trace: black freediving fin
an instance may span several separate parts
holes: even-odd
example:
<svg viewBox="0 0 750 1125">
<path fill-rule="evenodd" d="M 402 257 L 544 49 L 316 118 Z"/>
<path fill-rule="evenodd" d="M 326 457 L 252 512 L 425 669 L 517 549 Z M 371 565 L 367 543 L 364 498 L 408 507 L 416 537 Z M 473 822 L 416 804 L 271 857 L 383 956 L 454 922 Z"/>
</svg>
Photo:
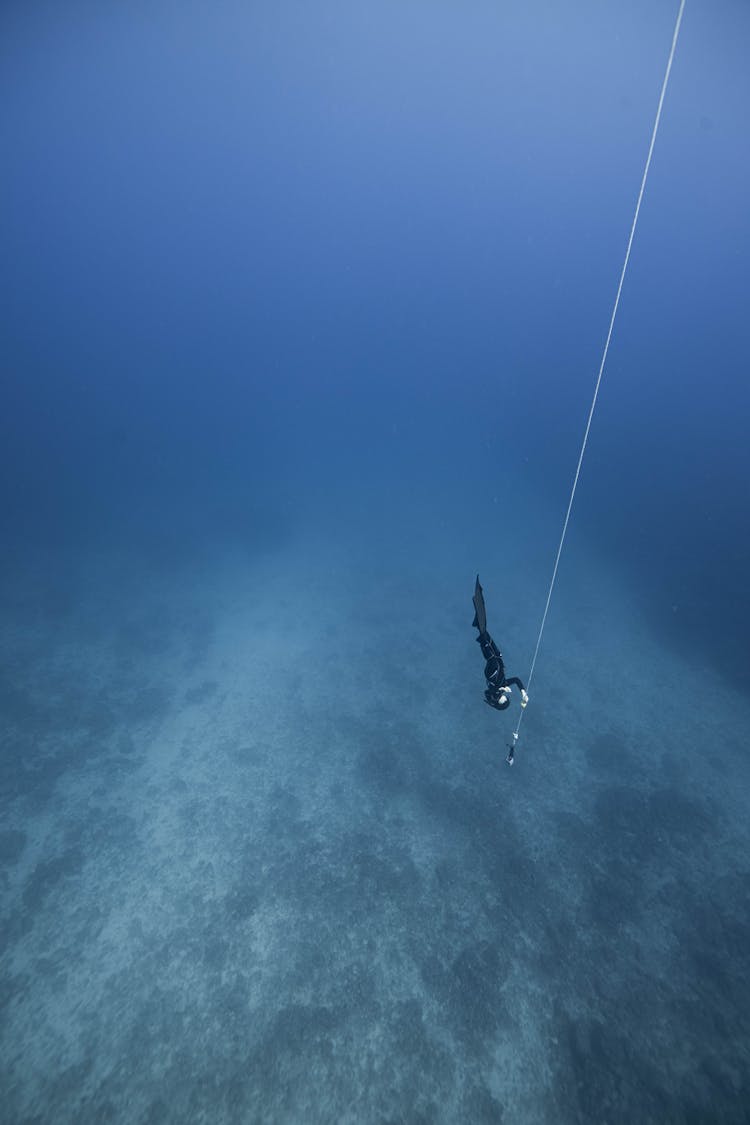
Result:
<svg viewBox="0 0 750 1125">
<path fill-rule="evenodd" d="M 475 615 L 472 625 L 480 630 L 480 634 L 486 633 L 487 627 L 486 612 L 482 588 L 479 581 L 479 577 L 477 573 L 473 602 L 475 610 Z"/>
</svg>

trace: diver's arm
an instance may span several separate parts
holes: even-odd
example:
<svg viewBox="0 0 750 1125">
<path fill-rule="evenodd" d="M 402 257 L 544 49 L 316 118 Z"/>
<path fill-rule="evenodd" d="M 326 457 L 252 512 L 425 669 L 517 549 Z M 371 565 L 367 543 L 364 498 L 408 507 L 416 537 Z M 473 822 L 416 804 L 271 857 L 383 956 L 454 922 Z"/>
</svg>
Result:
<svg viewBox="0 0 750 1125">
<path fill-rule="evenodd" d="M 524 709 L 528 702 L 528 695 L 522 681 L 517 677 L 512 677 L 505 680 L 505 686 L 515 685 L 520 689 L 521 697 L 521 705 Z"/>
</svg>

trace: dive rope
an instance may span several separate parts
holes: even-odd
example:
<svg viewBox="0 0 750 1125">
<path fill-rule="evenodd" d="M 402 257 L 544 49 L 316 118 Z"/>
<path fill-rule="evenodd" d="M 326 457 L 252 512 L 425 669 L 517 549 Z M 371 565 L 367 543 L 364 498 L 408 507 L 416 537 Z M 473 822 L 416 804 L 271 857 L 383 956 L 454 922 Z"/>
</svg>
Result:
<svg viewBox="0 0 750 1125">
<path fill-rule="evenodd" d="M 686 0 L 680 0 L 680 4 L 648 151 L 624 260 L 599 368 L 593 396 L 559 543 L 526 687 L 530 689 L 557 575 L 584 456 L 618 309 L 650 166 L 676 47 Z M 521 709 L 507 760 L 512 764 L 514 748 L 517 742 L 524 713 Z"/>
</svg>

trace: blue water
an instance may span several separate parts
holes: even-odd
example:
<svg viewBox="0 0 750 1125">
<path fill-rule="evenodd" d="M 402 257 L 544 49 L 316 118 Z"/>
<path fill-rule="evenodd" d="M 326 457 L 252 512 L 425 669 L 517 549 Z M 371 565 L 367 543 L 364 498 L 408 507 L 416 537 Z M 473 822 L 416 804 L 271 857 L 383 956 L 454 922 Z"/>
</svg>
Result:
<svg viewBox="0 0 750 1125">
<path fill-rule="evenodd" d="M 745 1122 L 750 1120 L 750 831 L 748 827 L 750 692 L 748 357 L 750 11 L 741 3 L 687 4 L 634 248 L 514 768 L 503 762 L 519 700 L 502 716 L 486 708 L 470 598 L 478 570 L 509 675 L 527 677 L 633 215 L 677 11 L 673 2 L 496 5 L 220 3 L 209 5 L 4 4 L 0 18 L 2 385 L 0 389 L 1 933 L 0 1120 L 11 1122 Z"/>
</svg>

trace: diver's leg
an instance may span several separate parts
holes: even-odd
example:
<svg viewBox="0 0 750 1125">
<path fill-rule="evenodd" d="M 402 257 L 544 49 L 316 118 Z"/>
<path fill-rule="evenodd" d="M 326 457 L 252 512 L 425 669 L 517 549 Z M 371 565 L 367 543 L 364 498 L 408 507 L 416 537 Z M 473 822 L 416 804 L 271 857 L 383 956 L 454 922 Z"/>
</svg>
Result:
<svg viewBox="0 0 750 1125">
<path fill-rule="evenodd" d="M 500 655 L 494 642 L 489 634 L 485 631 L 480 633 L 476 639 L 480 646 L 483 657 L 486 661 L 492 658 L 499 659 Z"/>
</svg>

